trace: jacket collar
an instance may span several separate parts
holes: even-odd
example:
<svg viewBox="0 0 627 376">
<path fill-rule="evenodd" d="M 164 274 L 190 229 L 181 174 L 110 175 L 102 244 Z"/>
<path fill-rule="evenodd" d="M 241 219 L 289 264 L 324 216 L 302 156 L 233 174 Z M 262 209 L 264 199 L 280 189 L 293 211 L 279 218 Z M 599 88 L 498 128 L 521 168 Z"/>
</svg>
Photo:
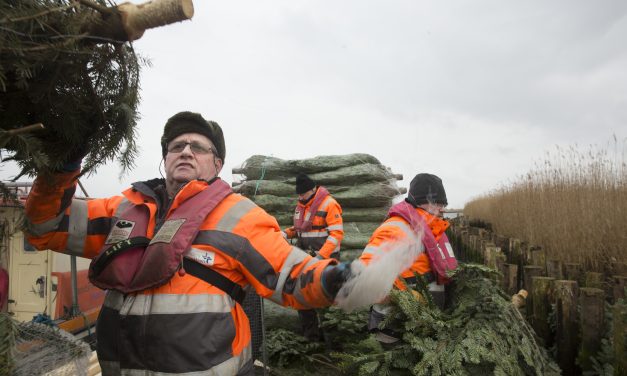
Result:
<svg viewBox="0 0 627 376">
<path fill-rule="evenodd" d="M 449 226 L 451 226 L 449 222 L 441 218 L 435 216 L 425 210 L 421 208 L 416 208 L 417 214 L 421 215 L 430 228 L 433 234 L 436 239 L 440 237 L 442 233 L 444 233 Z"/>
</svg>

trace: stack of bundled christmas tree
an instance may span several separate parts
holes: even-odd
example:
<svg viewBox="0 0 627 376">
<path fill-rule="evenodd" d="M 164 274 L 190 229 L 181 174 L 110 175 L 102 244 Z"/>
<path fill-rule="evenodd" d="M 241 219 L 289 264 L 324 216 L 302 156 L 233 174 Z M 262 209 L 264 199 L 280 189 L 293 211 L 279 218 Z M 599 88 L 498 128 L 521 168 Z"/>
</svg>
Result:
<svg viewBox="0 0 627 376">
<path fill-rule="evenodd" d="M 366 154 L 351 154 L 338 156 L 323 156 L 299 160 L 285 160 L 268 156 L 256 155 L 249 158 L 239 167 L 232 170 L 234 175 L 241 175 L 241 179 L 234 183 L 234 190 L 248 197 L 276 218 L 282 229 L 292 225 L 294 211 L 297 201 L 295 190 L 296 175 L 301 172 L 310 176 L 317 184 L 325 187 L 342 207 L 345 233 L 341 246 L 341 257 L 345 260 L 352 259 L 363 250 L 372 232 L 380 225 L 395 197 L 406 192 L 406 188 L 399 188 L 395 182 L 402 179 L 402 175 L 392 173 L 390 169 L 384 166 L 373 156 Z"/>
</svg>

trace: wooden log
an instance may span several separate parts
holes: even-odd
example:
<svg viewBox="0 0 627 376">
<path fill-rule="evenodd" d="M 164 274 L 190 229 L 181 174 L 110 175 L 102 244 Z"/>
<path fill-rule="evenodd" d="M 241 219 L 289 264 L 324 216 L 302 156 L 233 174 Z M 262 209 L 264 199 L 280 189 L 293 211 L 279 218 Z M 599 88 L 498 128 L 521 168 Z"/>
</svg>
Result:
<svg viewBox="0 0 627 376">
<path fill-rule="evenodd" d="M 518 264 L 506 264 L 507 272 L 507 284 L 506 291 L 510 294 L 514 294 L 519 291 L 520 287 L 518 283 Z"/>
<path fill-rule="evenodd" d="M 497 247 L 498 247 L 502 250 L 501 251 L 506 258 L 506 260 L 508 260 L 509 255 L 510 251 L 509 246 L 509 238 L 503 236 L 497 235 L 496 234 L 494 241 Z M 509 262 L 510 261 L 505 261 L 505 262 Z"/>
<path fill-rule="evenodd" d="M 140 4 L 133 4 L 129 2 L 125 2 L 114 8 L 109 8 L 88 0 L 77 0 L 83 5 L 97 10 L 88 22 L 87 34 L 98 39 L 120 41 L 133 41 L 141 37 L 145 30 L 173 23 L 191 19 L 194 12 L 192 0 L 153 0 Z"/>
<path fill-rule="evenodd" d="M 533 314 L 531 323 L 538 336 L 543 342 L 543 346 L 551 346 L 553 337 L 549 322 L 549 316 L 551 309 L 551 304 L 553 300 L 553 286 L 555 279 L 550 277 L 532 277 L 532 290 L 531 292 L 533 304 Z"/>
<path fill-rule="evenodd" d="M 592 272 L 585 272 L 584 275 L 584 286 L 588 288 L 594 288 L 604 290 L 604 284 L 603 277 L 604 277 L 602 273 Z"/>
<path fill-rule="evenodd" d="M 614 376 L 627 375 L 627 306 L 623 304 L 623 305 L 616 304 L 613 308 L 613 334 L 614 356 Z"/>
<path fill-rule="evenodd" d="M 500 273 L 501 274 L 500 279 L 500 283 L 501 287 L 505 290 L 507 281 L 508 281 L 508 277 L 506 276 L 507 270 L 505 266 L 506 257 L 505 256 L 497 246 L 496 251 L 497 249 L 496 256 L 496 268 Z"/>
<path fill-rule="evenodd" d="M 546 253 L 543 249 L 539 249 L 536 247 L 537 248 L 530 251 L 531 265 L 539 266 L 543 268 L 544 269 L 546 269 Z"/>
<path fill-rule="evenodd" d="M 601 289 L 584 287 L 580 289 L 581 323 L 580 321 L 581 341 L 580 352 L 578 358 L 578 362 L 583 372 L 593 371 L 593 366 L 591 357 L 596 355 L 601 348 L 601 342 L 604 329 L 604 320 L 605 292 Z"/>
<path fill-rule="evenodd" d="M 486 243 L 483 249 L 483 257 L 485 265 L 493 269 L 497 269 L 496 261 L 498 249 L 494 245 L 493 243 Z"/>
<path fill-rule="evenodd" d="M 627 280 L 627 276 L 612 276 L 612 292 L 613 302 L 616 303 L 620 299 L 625 299 L 626 297 Z"/>
<path fill-rule="evenodd" d="M 564 375 L 576 375 L 579 371 L 576 362 L 576 358 L 578 350 L 579 337 L 578 324 L 578 298 L 579 294 L 577 282 L 568 280 L 557 280 L 555 284 L 556 316 L 556 337 L 557 361 Z"/>
<path fill-rule="evenodd" d="M 192 0 L 153 0 L 139 5 L 128 3 L 119 4 L 118 8 L 122 17 L 122 22 L 130 41 L 140 38 L 147 29 L 158 27 L 173 23 L 191 19 L 194 12 Z"/>
<path fill-rule="evenodd" d="M 581 264 L 577 263 L 564 263 L 563 268 L 564 278 L 568 280 L 573 280 L 578 282 L 578 284 L 583 284 L 583 269 Z"/>
<path fill-rule="evenodd" d="M 550 259 L 552 260 L 547 260 L 547 276 L 555 278 L 557 280 L 563 279 L 562 262 L 559 260 Z"/>
<path fill-rule="evenodd" d="M 522 250 L 521 241 L 518 239 L 510 238 L 510 247 L 511 251 L 509 260 L 508 261 L 513 264 L 518 264 L 518 271 L 516 275 L 518 279 L 517 282 L 517 286 L 522 287 L 523 285 L 523 276 L 524 272 L 523 268 L 524 264 L 522 258 Z"/>
<path fill-rule="evenodd" d="M 528 265 L 523 267 L 524 273 L 524 281 L 523 288 L 529 292 L 533 291 L 533 277 L 543 276 L 543 268 L 538 266 Z M 533 307 L 535 303 L 533 300 L 533 294 L 530 294 L 527 299 L 526 305 L 527 309 L 526 312 L 528 317 L 533 317 Z"/>
</svg>

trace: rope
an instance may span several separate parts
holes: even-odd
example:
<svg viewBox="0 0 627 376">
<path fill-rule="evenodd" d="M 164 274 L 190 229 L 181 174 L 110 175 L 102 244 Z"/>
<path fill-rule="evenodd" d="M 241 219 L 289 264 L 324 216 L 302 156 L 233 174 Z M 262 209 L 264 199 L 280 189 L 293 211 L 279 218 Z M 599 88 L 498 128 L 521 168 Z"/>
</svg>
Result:
<svg viewBox="0 0 627 376">
<path fill-rule="evenodd" d="M 264 160 L 261 165 L 262 166 L 261 175 L 257 182 L 255 186 L 255 190 L 253 194 L 253 198 L 255 198 L 261 181 L 264 179 L 266 170 L 266 163 L 269 157 L 270 156 L 265 156 Z"/>
</svg>

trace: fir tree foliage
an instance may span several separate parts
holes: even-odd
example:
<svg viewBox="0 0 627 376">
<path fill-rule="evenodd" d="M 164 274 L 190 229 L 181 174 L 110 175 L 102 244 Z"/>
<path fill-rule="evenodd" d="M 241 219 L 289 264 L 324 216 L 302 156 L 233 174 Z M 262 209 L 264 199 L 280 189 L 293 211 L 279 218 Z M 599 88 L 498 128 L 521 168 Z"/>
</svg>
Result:
<svg viewBox="0 0 627 376">
<path fill-rule="evenodd" d="M 65 163 L 87 154 L 83 164 L 83 174 L 117 158 L 124 170 L 132 166 L 138 148 L 135 144 L 140 66 L 146 62 L 137 57 L 129 43 L 93 36 L 89 31 L 107 16 L 99 13 L 110 3 L 103 0 L 92 0 L 94 7 L 87 7 L 73 0 L 0 0 L 0 101 L 0 146 L 5 160 L 15 160 L 21 168 L 19 176 L 54 171 Z M 46 129 L 20 134 L 6 132 L 41 122 Z"/>
<path fill-rule="evenodd" d="M 495 271 L 484 266 L 467 264 L 461 266 L 453 275 L 453 282 L 449 287 L 452 300 L 446 310 L 442 311 L 430 304 L 421 303 L 410 290 L 404 291 L 395 290 L 391 294 L 393 309 L 381 326 L 400 334 L 401 340 L 391 348 L 387 349 L 371 347 L 371 351 L 356 354 L 346 352 L 336 355 L 341 361 L 341 366 L 346 373 L 360 375 L 560 375 L 558 365 L 551 361 L 545 349 L 537 344 L 532 330 L 520 314 L 494 282 Z M 428 297 L 428 290 L 418 285 L 419 293 Z"/>
</svg>

